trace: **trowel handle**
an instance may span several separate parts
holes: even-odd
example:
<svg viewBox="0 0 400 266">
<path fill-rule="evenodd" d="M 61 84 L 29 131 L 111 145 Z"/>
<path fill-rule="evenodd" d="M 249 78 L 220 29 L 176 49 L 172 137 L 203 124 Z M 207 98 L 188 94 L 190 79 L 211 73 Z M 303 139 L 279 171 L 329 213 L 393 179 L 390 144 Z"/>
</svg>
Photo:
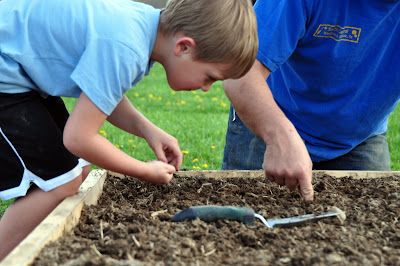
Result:
<svg viewBox="0 0 400 266">
<path fill-rule="evenodd" d="M 172 219 L 173 222 L 178 222 L 186 220 L 192 220 L 198 218 L 203 221 L 208 222 L 212 222 L 220 219 L 224 219 L 241 222 L 247 225 L 250 225 L 254 223 L 254 210 L 250 208 L 246 207 L 228 206 L 205 205 L 203 206 L 193 206 L 186 209 L 180 212 L 176 213 Z"/>
</svg>

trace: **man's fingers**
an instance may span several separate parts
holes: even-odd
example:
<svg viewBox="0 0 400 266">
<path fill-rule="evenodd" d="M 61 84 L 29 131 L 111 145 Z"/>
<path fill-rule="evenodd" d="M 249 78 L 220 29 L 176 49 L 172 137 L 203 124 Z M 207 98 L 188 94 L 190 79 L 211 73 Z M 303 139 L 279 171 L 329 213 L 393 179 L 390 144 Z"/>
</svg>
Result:
<svg viewBox="0 0 400 266">
<path fill-rule="evenodd" d="M 298 187 L 299 183 L 297 179 L 295 178 L 288 178 L 285 180 L 285 184 L 287 188 L 291 191 L 293 191 Z"/>
<path fill-rule="evenodd" d="M 302 195 L 306 202 L 307 201 L 313 201 L 314 199 L 314 191 L 312 185 L 309 183 L 305 183 L 307 184 L 300 184 L 300 190 Z"/>
<path fill-rule="evenodd" d="M 285 185 L 285 178 L 283 177 L 274 177 L 275 179 L 275 181 L 278 185 L 283 186 Z"/>
<path fill-rule="evenodd" d="M 265 174 L 266 178 L 272 182 L 275 182 L 275 180 L 274 176 L 267 174 Z"/>
</svg>

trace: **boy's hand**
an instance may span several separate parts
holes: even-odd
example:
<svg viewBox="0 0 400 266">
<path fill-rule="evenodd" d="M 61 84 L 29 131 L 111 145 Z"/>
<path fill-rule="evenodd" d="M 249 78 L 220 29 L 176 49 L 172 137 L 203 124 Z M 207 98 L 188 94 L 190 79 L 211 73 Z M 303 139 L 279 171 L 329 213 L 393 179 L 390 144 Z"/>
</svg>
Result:
<svg viewBox="0 0 400 266">
<path fill-rule="evenodd" d="M 161 185 L 169 183 L 172 179 L 173 175 L 174 172 L 175 174 L 175 169 L 172 165 L 159 161 L 150 161 L 146 163 L 149 164 L 151 168 L 151 172 L 150 170 L 149 173 L 146 177 L 141 179 L 141 180 L 149 182 L 157 185 Z"/>
<path fill-rule="evenodd" d="M 125 95 L 122 100 L 107 119 L 111 123 L 115 126 L 127 132 L 145 139 L 154 152 L 158 160 L 173 165 L 177 171 L 181 167 L 183 155 L 179 147 L 178 141 L 175 138 L 156 126 L 135 109 L 132 104 Z"/>
<path fill-rule="evenodd" d="M 154 131 L 146 137 L 146 139 L 149 145 L 153 150 L 158 160 L 163 161 L 161 162 L 167 163 L 175 167 L 176 171 L 182 166 L 183 155 L 179 146 L 177 139 L 160 129 L 159 131 L 155 132 Z"/>
<path fill-rule="evenodd" d="M 150 143 L 160 161 L 146 163 L 131 157 L 117 148 L 105 138 L 98 134 L 99 130 L 107 117 L 88 97 L 85 93 L 82 93 L 77 102 L 66 124 L 63 135 L 66 148 L 79 157 L 83 158 L 99 167 L 134 177 L 156 184 L 163 184 L 167 183 L 171 180 L 176 168 L 181 166 L 182 160 L 182 155 L 177 140 L 154 125 L 133 108 L 129 101 L 125 97 L 118 107 L 112 114 L 111 121 L 116 125 L 130 133 L 138 133 L 140 137 L 147 136 L 146 140 Z M 147 134 L 141 134 L 144 130 Z"/>
</svg>

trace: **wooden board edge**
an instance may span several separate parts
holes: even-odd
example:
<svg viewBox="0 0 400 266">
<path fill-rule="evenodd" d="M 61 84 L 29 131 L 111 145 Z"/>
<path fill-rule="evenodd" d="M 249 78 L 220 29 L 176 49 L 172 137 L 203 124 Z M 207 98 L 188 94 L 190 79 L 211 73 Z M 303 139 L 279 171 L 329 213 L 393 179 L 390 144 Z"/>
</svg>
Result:
<svg viewBox="0 0 400 266">
<path fill-rule="evenodd" d="M 189 177 L 189 178 L 193 177 L 214 178 L 218 179 L 229 178 L 250 177 L 263 177 L 264 175 L 264 171 L 262 170 L 191 170 L 189 171 L 178 171 L 174 174 L 179 177 Z"/>
<path fill-rule="evenodd" d="M 92 170 L 79 189 L 77 195 L 67 198 L 60 204 L 34 229 L 4 260 L 0 262 L 0 266 L 19 265 L 30 265 L 34 260 L 37 255 L 45 245 L 57 239 L 65 233 L 63 232 L 69 232 L 79 221 L 83 204 L 87 205 L 96 204 L 99 197 L 100 197 L 107 174 L 107 170 Z"/>
<path fill-rule="evenodd" d="M 341 178 L 342 177 L 347 177 L 351 176 L 356 179 L 363 179 L 378 178 L 392 176 L 400 177 L 400 171 L 359 171 L 353 170 L 355 171 L 343 170 L 335 170 L 337 171 L 331 170 L 316 170 L 315 173 L 321 173 L 329 175 L 333 177 Z"/>
<path fill-rule="evenodd" d="M 227 178 L 252 177 L 264 177 L 264 170 L 191 170 L 189 171 L 177 171 L 176 174 L 179 177 L 189 177 L 187 178 L 196 177 L 214 178 L 218 179 Z M 359 171 L 339 170 L 335 171 L 331 170 L 313 170 L 313 174 L 326 174 L 335 177 L 339 178 L 343 177 L 350 176 L 357 179 L 368 178 L 375 178 L 389 176 L 400 176 L 400 171 Z"/>
</svg>

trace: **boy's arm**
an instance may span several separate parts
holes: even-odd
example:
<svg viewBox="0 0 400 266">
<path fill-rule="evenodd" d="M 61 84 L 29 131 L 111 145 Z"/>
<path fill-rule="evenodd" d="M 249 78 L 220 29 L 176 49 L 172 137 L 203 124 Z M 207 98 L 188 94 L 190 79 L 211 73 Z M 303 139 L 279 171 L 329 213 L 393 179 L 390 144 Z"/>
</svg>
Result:
<svg viewBox="0 0 400 266">
<path fill-rule="evenodd" d="M 182 166 L 182 154 L 177 139 L 175 138 L 156 126 L 138 111 L 125 95 L 122 100 L 107 119 L 113 125 L 127 132 L 145 139 L 156 154 L 157 159 L 174 166 L 177 171 Z"/>
<path fill-rule="evenodd" d="M 302 140 L 294 126 L 286 117 L 276 103 L 266 81 L 270 73 L 269 69 L 257 60 L 250 71 L 242 78 L 235 80 L 226 80 L 223 84 L 225 92 L 230 100 L 235 110 L 248 128 L 258 136 L 263 139 L 267 146 L 263 167 L 268 179 L 281 185 L 285 185 L 293 191 L 299 185 L 302 194 L 307 201 L 313 200 L 313 189 L 311 184 L 312 174 L 312 163 L 307 150 Z"/>
<path fill-rule="evenodd" d="M 146 163 L 135 159 L 129 156 L 117 148 L 111 143 L 97 133 L 107 117 L 83 92 L 77 102 L 66 124 L 64 131 L 64 144 L 68 150 L 77 156 L 82 158 L 102 168 L 125 174 L 131 176 L 136 177 L 142 180 L 157 184 L 161 184 L 168 183 L 172 178 L 172 174 L 176 171 L 174 166 L 158 161 Z"/>
</svg>

